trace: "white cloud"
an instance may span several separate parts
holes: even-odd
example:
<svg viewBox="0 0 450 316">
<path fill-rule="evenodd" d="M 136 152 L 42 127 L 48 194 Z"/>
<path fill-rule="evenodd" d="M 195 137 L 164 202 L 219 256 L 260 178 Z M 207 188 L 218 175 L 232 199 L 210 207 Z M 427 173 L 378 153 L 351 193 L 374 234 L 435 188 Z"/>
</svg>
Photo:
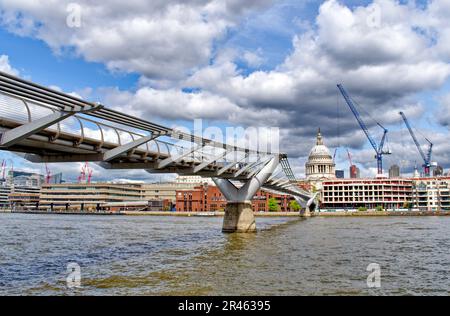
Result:
<svg viewBox="0 0 450 316">
<path fill-rule="evenodd" d="M 68 6 L 71 0 L 59 1 L 46 0 L 30 1 L 1 0 L 0 23 L 11 31 L 21 35 L 31 36 L 44 40 L 56 53 L 68 48 L 74 48 L 75 52 L 89 61 L 104 62 L 112 71 L 138 72 L 150 78 L 182 78 L 190 71 L 199 66 L 206 65 L 211 57 L 213 41 L 225 34 L 227 29 L 236 25 L 249 11 L 264 8 L 272 1 L 256 1 L 214 0 L 206 1 L 190 0 L 186 1 L 162 0 L 150 1 L 140 0 L 99 2 L 95 3 L 87 0 L 80 0 L 76 2 L 80 9 L 80 27 L 69 27 L 66 22 L 69 15 L 74 13 Z"/>
<path fill-rule="evenodd" d="M 249 51 L 245 51 L 242 58 L 249 67 L 253 68 L 257 68 L 263 64 L 265 60 L 263 56 L 262 57 L 263 53 L 261 49 L 259 49 L 254 52 Z"/>
<path fill-rule="evenodd" d="M 17 76 L 19 75 L 19 71 L 15 69 L 10 65 L 9 58 L 7 55 L 0 55 L 0 71 L 13 75 Z"/>
<path fill-rule="evenodd" d="M 274 109 L 266 109 L 260 110 L 240 107 L 228 99 L 209 92 L 185 93 L 177 89 L 158 90 L 148 87 L 143 87 L 132 93 L 115 89 L 105 89 L 101 92 L 104 96 L 104 102 L 118 110 L 128 109 L 129 113 L 137 116 L 149 119 L 161 118 L 173 120 L 178 120 L 178 119 L 190 121 L 199 118 L 218 121 L 226 121 L 233 124 L 241 124 L 253 126 L 265 124 L 265 125 L 274 126 L 289 119 L 288 114 Z"/>
<path fill-rule="evenodd" d="M 445 126 L 450 129 L 450 94 L 445 94 L 447 95 L 442 96 L 439 101 L 440 107 L 436 114 L 436 118 L 439 123 L 444 126 Z"/>
</svg>

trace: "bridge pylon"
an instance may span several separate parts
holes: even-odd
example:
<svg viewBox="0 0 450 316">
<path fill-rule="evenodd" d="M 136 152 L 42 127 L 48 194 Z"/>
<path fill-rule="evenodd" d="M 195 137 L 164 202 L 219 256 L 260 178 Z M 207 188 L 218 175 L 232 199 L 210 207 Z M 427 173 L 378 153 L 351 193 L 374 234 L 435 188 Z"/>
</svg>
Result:
<svg viewBox="0 0 450 316">
<path fill-rule="evenodd" d="M 246 182 L 242 187 L 238 188 L 228 179 L 217 178 L 213 178 L 213 180 L 224 196 L 227 201 L 223 223 L 222 231 L 225 233 L 249 233 L 256 232 L 256 225 L 252 207 L 252 198 L 268 179 L 277 167 L 279 163 L 279 156 L 275 154 L 259 172 Z"/>
<path fill-rule="evenodd" d="M 317 205 L 317 201 L 316 200 L 318 193 L 315 193 L 312 197 L 305 201 L 306 200 L 304 200 L 298 196 L 294 196 L 294 198 L 301 207 L 300 214 L 300 216 L 305 217 L 311 217 L 312 213 L 314 213 L 316 209 Z"/>
</svg>

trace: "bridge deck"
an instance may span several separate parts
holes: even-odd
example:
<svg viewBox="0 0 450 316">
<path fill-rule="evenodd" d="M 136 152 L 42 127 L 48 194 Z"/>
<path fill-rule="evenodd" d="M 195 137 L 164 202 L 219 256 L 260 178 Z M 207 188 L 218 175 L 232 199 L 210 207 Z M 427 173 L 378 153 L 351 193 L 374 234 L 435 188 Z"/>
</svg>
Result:
<svg viewBox="0 0 450 316">
<path fill-rule="evenodd" d="M 100 104 L 88 102 L 66 94 L 0 72 L 0 149 L 20 153 L 26 159 L 33 162 L 81 162 L 88 161 L 97 163 L 106 169 L 143 169 L 152 173 L 173 173 L 230 179 L 242 181 L 247 180 L 259 172 L 274 155 L 280 155 L 280 169 L 263 184 L 268 189 L 307 198 L 309 193 L 299 190 L 285 154 L 266 152 L 225 144 L 166 127 L 107 108 Z"/>
</svg>

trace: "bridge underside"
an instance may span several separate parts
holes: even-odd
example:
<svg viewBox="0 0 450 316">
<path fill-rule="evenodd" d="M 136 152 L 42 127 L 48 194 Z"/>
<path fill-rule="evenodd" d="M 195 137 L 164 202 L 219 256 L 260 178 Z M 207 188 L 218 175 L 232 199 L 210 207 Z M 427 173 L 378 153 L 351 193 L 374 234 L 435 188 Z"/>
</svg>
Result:
<svg viewBox="0 0 450 316">
<path fill-rule="evenodd" d="M 36 163 L 92 162 L 95 162 L 105 169 L 144 169 L 150 173 L 174 173 L 186 175 L 196 175 L 204 177 L 218 177 L 244 181 L 248 179 L 254 170 L 249 169 L 236 176 L 237 172 L 242 169 L 237 163 L 224 170 L 227 165 L 227 162 L 213 162 L 209 163 L 200 170 L 196 169 L 201 166 L 204 162 L 187 157 L 184 159 L 173 160 L 167 165 L 160 167 L 163 161 L 172 157 L 171 153 L 157 151 L 156 146 L 152 146 L 156 150 L 137 148 L 133 149 L 121 155 L 109 160 L 105 160 L 105 154 L 121 145 L 109 142 L 104 142 L 91 138 L 86 137 L 82 138 L 71 133 L 59 132 L 49 129 L 41 131 L 6 148 L 0 146 L 0 150 L 6 150 L 17 153 L 27 160 Z M 0 135 L 11 128 L 22 125 L 17 122 L 7 121 L 0 117 Z"/>
</svg>

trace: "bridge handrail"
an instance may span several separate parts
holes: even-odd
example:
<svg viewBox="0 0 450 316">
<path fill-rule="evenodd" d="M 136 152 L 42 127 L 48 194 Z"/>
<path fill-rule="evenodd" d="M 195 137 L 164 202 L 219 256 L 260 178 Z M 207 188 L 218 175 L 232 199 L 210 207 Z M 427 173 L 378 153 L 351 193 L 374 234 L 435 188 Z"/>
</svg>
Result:
<svg viewBox="0 0 450 316">
<path fill-rule="evenodd" d="M 77 97 L 54 90 L 37 84 L 11 75 L 0 71 L 0 90 L 9 94 L 14 95 L 22 99 L 26 99 L 35 102 L 44 103 L 64 111 L 68 109 L 81 109 L 90 108 L 98 105 L 98 103 L 88 102 Z M 167 136 L 177 140 L 182 140 L 198 144 L 231 150 L 240 151 L 248 153 L 261 153 L 257 150 L 226 144 L 201 137 L 188 133 L 186 133 L 141 119 L 106 107 L 101 107 L 100 109 L 84 114 L 86 115 L 116 123 L 121 125 L 139 129 L 148 132 Z M 262 152 L 265 154 L 278 154 L 280 153 Z"/>
</svg>

